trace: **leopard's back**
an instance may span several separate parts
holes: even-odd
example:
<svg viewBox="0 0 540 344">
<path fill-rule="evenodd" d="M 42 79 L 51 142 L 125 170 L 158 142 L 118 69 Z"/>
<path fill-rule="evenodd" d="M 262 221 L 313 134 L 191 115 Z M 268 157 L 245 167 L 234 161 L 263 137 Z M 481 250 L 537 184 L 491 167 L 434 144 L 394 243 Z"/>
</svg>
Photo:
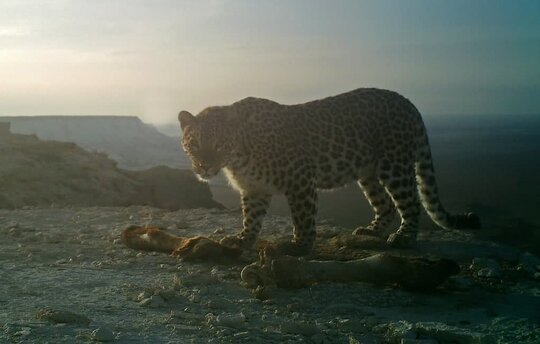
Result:
<svg viewBox="0 0 540 344">
<path fill-rule="evenodd" d="M 421 137 L 425 134 L 422 121 L 415 107 L 405 98 L 394 92 L 376 89 L 359 89 L 344 94 L 302 104 L 289 106 L 254 98 L 250 98 L 237 104 L 241 109 L 243 139 L 249 147 L 249 157 L 255 165 L 260 162 L 262 170 L 270 163 L 270 168 L 288 171 L 292 176 L 296 165 L 299 168 L 313 168 L 318 188 L 334 188 L 358 179 L 365 168 L 370 168 L 370 164 L 384 157 L 384 152 L 391 152 L 390 157 L 395 154 L 408 155 L 412 159 Z"/>
</svg>

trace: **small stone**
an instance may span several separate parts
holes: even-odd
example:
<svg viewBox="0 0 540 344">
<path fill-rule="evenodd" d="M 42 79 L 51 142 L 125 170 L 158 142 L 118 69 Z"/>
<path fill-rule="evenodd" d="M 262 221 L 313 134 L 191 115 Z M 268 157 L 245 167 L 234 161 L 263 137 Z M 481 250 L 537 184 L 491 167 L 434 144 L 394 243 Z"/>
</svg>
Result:
<svg viewBox="0 0 540 344">
<path fill-rule="evenodd" d="M 117 238 L 113 240 L 113 244 L 115 245 L 119 245 L 123 244 L 122 240 L 119 238 Z"/>
<path fill-rule="evenodd" d="M 474 258 L 471 265 L 470 264 L 470 269 L 475 270 L 477 277 L 490 278 L 497 278 L 502 276 L 502 269 L 499 263 L 493 259 L 485 258 Z"/>
<path fill-rule="evenodd" d="M 231 303 L 221 299 L 213 299 L 215 300 L 210 300 L 207 305 L 209 308 L 216 309 L 224 309 Z"/>
<path fill-rule="evenodd" d="M 8 234 L 14 236 L 20 237 L 22 232 L 18 230 L 18 227 L 13 227 L 8 229 Z"/>
<path fill-rule="evenodd" d="M 199 303 L 201 301 L 201 297 L 199 293 L 194 293 L 190 295 L 188 299 L 191 302 L 195 303 Z"/>
<path fill-rule="evenodd" d="M 244 299 L 239 299 L 235 301 L 235 303 L 242 304 L 258 304 L 262 303 L 262 301 L 257 299 L 249 298 L 242 298 Z"/>
<path fill-rule="evenodd" d="M 153 295 L 153 293 L 147 290 L 146 290 L 142 292 L 136 297 L 136 301 L 138 301 L 139 302 L 149 298 Z"/>
<path fill-rule="evenodd" d="M 90 336 L 92 340 L 102 342 L 107 342 L 115 340 L 115 338 L 114 334 L 110 329 L 102 327 L 100 327 L 91 332 L 91 336 Z"/>
<path fill-rule="evenodd" d="M 194 313 L 191 313 L 187 311 L 181 311 L 179 312 L 171 312 L 169 316 L 169 319 L 180 319 L 182 324 L 197 325 L 204 323 L 208 320 L 203 315 Z"/>
<path fill-rule="evenodd" d="M 534 272 L 533 278 L 536 280 L 540 280 L 540 272 L 536 272 L 535 274 Z"/>
<path fill-rule="evenodd" d="M 245 326 L 245 321 L 246 319 L 244 314 L 242 313 L 238 313 L 240 314 L 222 314 L 217 316 L 215 320 L 216 324 L 220 326 L 222 326 L 234 328 L 240 328 Z"/>
<path fill-rule="evenodd" d="M 501 271 L 496 269 L 488 268 L 482 268 L 484 269 L 480 269 L 476 274 L 477 277 L 488 278 L 500 278 L 501 276 Z"/>
<path fill-rule="evenodd" d="M 29 327 L 22 327 L 21 329 L 13 334 L 14 336 L 25 337 L 31 334 L 31 328 Z"/>
<path fill-rule="evenodd" d="M 205 319 L 207 324 L 211 324 L 216 322 L 216 318 L 218 318 L 212 313 L 208 313 L 204 316 L 204 320 Z"/>
<path fill-rule="evenodd" d="M 233 336 L 238 338 L 247 337 L 249 334 L 249 332 L 245 331 L 241 332 L 238 332 L 233 335 Z"/>
<path fill-rule="evenodd" d="M 154 295 L 150 297 L 151 300 L 150 307 L 154 308 L 158 308 L 164 306 L 165 304 L 165 302 L 163 298 L 158 295 Z"/>
<path fill-rule="evenodd" d="M 302 322 L 286 322 L 280 325 L 280 331 L 285 334 L 297 334 L 310 337 L 320 332 L 319 328 L 316 325 Z"/>
<path fill-rule="evenodd" d="M 484 268 L 500 268 L 500 264 L 496 261 L 494 259 L 484 258 L 474 258 L 470 267 L 472 269 L 478 270 Z"/>
<path fill-rule="evenodd" d="M 158 291 L 157 294 L 166 301 L 168 301 L 176 297 L 176 292 L 175 290 L 171 288 L 172 289 L 163 289 Z"/>
<path fill-rule="evenodd" d="M 77 324 L 86 325 L 90 324 L 91 320 L 85 316 L 67 311 L 48 309 L 41 309 L 37 311 L 36 317 L 41 320 L 46 320 L 51 321 L 55 323 L 70 324 Z"/>
<path fill-rule="evenodd" d="M 361 342 L 357 339 L 351 336 L 349 338 L 349 344 L 361 344 Z"/>
<path fill-rule="evenodd" d="M 219 279 L 223 279 L 223 278 L 226 274 L 217 267 L 213 267 L 210 272 L 210 275 L 214 277 L 215 278 Z"/>
<path fill-rule="evenodd" d="M 144 299 L 138 303 L 142 306 L 145 306 L 153 308 L 159 308 L 164 306 L 165 305 L 165 301 L 158 295 L 152 295 L 151 297 Z"/>
<path fill-rule="evenodd" d="M 363 323 L 359 320 L 344 319 L 340 321 L 339 321 L 337 325 L 342 330 L 349 332 L 366 332 L 367 330 L 365 324 Z"/>
<path fill-rule="evenodd" d="M 412 324 L 406 321 L 399 321 L 380 325 L 376 327 L 379 331 L 383 332 L 386 339 L 392 342 L 399 342 L 405 339 L 416 339 L 417 335 L 414 324 Z"/>
<path fill-rule="evenodd" d="M 525 252 L 519 256 L 519 263 L 530 275 L 534 275 L 534 273 L 538 271 L 538 267 L 540 264 L 540 259 L 536 256 L 529 252 Z"/>
<path fill-rule="evenodd" d="M 142 306 L 150 306 L 151 300 L 151 298 L 147 298 L 142 300 L 138 303 Z"/>
</svg>

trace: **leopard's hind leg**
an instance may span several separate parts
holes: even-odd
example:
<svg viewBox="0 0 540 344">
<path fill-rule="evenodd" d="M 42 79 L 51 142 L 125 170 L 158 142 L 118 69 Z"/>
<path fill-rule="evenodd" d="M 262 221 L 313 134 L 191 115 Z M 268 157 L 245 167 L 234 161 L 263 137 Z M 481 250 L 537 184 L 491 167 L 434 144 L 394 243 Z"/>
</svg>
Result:
<svg viewBox="0 0 540 344">
<path fill-rule="evenodd" d="M 390 235 L 387 241 L 390 246 L 397 247 L 407 247 L 413 245 L 416 241 L 420 212 L 420 204 L 417 190 L 417 186 L 414 165 L 412 164 L 386 164 L 390 167 L 382 171 L 380 175 L 381 181 L 396 207 L 401 219 L 401 223 L 398 230 Z"/>
<path fill-rule="evenodd" d="M 394 219 L 396 210 L 392 200 L 379 180 L 374 173 L 370 175 L 360 178 L 358 182 L 362 189 L 364 194 L 372 207 L 375 214 L 374 218 L 371 223 L 364 227 L 359 227 L 352 233 L 356 235 L 365 235 L 382 236 L 385 230 L 392 221 Z"/>
</svg>

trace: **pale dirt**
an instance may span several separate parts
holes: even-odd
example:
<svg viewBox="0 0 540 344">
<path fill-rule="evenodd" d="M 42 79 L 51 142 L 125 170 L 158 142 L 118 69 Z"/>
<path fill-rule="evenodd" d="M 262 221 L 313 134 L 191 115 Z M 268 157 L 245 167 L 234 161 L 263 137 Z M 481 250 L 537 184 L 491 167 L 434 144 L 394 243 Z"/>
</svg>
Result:
<svg viewBox="0 0 540 344">
<path fill-rule="evenodd" d="M 263 302 L 253 298 L 251 292 L 240 285 L 239 273 L 249 259 L 235 265 L 179 262 L 166 254 L 142 253 L 125 248 L 118 239 L 121 231 L 131 224 L 163 226 L 176 235 L 189 236 L 200 234 L 215 237 L 236 233 L 241 224 L 239 212 L 202 209 L 168 212 L 150 207 L 86 208 L 0 210 L 0 343 L 86 343 L 98 339 L 121 343 L 357 343 L 396 343 L 422 339 L 438 342 L 479 343 L 540 343 L 540 282 L 534 279 L 534 272 L 526 273 L 517 269 L 521 252 L 512 248 L 476 240 L 470 234 L 443 230 L 425 232 L 421 237 L 418 249 L 407 253 L 427 255 L 432 254 L 458 260 L 466 270 L 444 288 L 432 293 L 416 293 L 358 283 L 346 284 L 323 284 L 300 290 L 280 290 L 268 301 Z M 467 268 L 474 257 L 493 257 L 502 267 L 502 278 L 476 278 Z M 65 324 L 37 318 L 38 311 L 44 309 L 75 313 L 91 320 L 89 325 L 75 321 Z M 273 238 L 291 233 L 291 223 L 286 217 L 268 216 L 262 237 Z M 322 237 L 353 230 L 333 227 L 324 223 L 319 226 Z M 402 331 L 412 324 L 416 324 L 412 330 Z"/>
</svg>

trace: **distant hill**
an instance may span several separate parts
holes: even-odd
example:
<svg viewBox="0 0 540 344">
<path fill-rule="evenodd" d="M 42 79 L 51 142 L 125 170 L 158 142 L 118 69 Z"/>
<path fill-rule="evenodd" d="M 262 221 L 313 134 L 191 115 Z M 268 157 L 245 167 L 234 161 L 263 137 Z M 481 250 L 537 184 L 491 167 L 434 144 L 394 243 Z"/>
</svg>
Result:
<svg viewBox="0 0 540 344">
<path fill-rule="evenodd" d="M 177 138 L 181 136 L 181 131 L 180 126 L 178 122 L 173 123 L 155 124 L 154 125 L 157 130 L 166 135 L 175 138 Z"/>
<path fill-rule="evenodd" d="M 11 132 L 21 134 L 35 134 L 39 139 L 67 142 L 73 142 L 87 150 L 104 153 L 119 163 L 119 167 L 132 170 L 141 170 L 161 165 L 178 168 L 187 167 L 191 165 L 181 149 L 178 140 L 160 132 L 153 126 L 142 122 L 138 117 L 130 116 L 24 116 L 19 117 L 0 117 L 0 122 L 11 122 Z"/>
<path fill-rule="evenodd" d="M 0 122 L 0 208 L 18 208 L 26 206 L 46 206 L 64 207 L 79 206 L 116 206 L 147 205 L 168 209 L 191 208 L 213 208 L 222 206 L 213 199 L 208 185 L 199 181 L 190 170 L 181 170 L 163 166 L 141 171 L 129 171 L 118 168 L 116 162 L 102 154 L 89 152 L 74 144 L 55 141 L 43 141 L 32 135 L 11 134 L 6 123 Z"/>
</svg>

